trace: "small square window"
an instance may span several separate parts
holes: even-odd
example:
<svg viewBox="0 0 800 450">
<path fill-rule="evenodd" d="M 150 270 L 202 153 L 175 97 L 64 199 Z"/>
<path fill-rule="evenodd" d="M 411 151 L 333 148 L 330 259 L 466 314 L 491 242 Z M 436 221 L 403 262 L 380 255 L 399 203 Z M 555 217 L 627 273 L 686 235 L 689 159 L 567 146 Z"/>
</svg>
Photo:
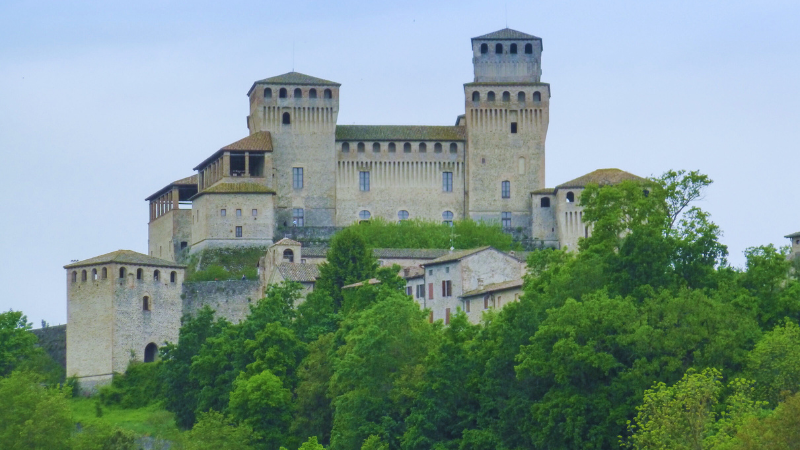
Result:
<svg viewBox="0 0 800 450">
<path fill-rule="evenodd" d="M 221 209 L 220 212 L 220 216 L 226 216 L 226 209 Z"/>
<path fill-rule="evenodd" d="M 242 237 L 243 233 L 242 230 L 242 226 L 236 226 L 235 229 L 235 236 L 238 237 Z"/>
<path fill-rule="evenodd" d="M 253 217 L 257 216 L 257 209 L 252 209 L 252 216 L 255 216 Z"/>
<path fill-rule="evenodd" d="M 517 123 L 515 122 L 511 122 L 511 132 L 512 134 L 516 134 L 517 132 Z"/>
<path fill-rule="evenodd" d="M 449 273 L 449 269 L 451 268 L 447 267 L 445 269 L 446 274 L 447 273 Z"/>
<path fill-rule="evenodd" d="M 432 269 L 429 269 L 428 274 L 430 276 L 432 276 L 432 271 L 433 273 Z"/>
<path fill-rule="evenodd" d="M 236 215 L 237 217 L 241 217 L 242 215 L 242 210 L 240 209 L 236 209 Z"/>
</svg>

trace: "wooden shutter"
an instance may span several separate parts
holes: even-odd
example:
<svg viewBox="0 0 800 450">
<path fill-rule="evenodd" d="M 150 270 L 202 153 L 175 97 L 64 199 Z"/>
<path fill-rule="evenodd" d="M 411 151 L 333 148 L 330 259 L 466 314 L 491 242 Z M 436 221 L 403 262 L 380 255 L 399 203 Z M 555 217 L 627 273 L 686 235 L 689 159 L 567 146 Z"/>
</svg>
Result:
<svg viewBox="0 0 800 450">
<path fill-rule="evenodd" d="M 433 283 L 429 283 L 428 288 L 429 286 L 429 294 L 428 298 L 431 299 L 435 298 L 434 297 L 434 290 Z"/>
<path fill-rule="evenodd" d="M 445 324 L 448 324 L 449 326 L 450 320 L 450 308 L 446 308 L 445 320 Z"/>
</svg>

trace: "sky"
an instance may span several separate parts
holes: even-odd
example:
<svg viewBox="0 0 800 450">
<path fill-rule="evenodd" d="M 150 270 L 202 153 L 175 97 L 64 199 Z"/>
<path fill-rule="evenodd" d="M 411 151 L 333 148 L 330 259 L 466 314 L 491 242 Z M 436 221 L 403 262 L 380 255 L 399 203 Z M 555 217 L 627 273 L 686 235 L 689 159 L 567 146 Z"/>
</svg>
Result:
<svg viewBox="0 0 800 450">
<path fill-rule="evenodd" d="M 800 182 L 800 2 L 772 0 L 748 1 L 471 1 L 207 1 L 4 1 L 0 2 L 0 184 L 5 214 L 0 224 L 0 311 L 21 310 L 35 326 L 66 323 L 66 264 L 119 249 L 147 252 L 148 205 L 143 199 L 174 180 L 193 174 L 192 167 L 221 147 L 246 136 L 247 92 L 254 81 L 294 70 L 341 83 L 339 124 L 452 125 L 464 111 L 463 84 L 473 80 L 470 38 L 508 27 L 543 38 L 542 81 L 551 84 L 550 124 L 546 144 L 546 184 L 549 188 L 599 168 L 619 168 L 641 176 L 656 176 L 670 169 L 700 170 L 715 180 L 699 204 L 723 230 L 731 265 L 743 267 L 746 247 L 789 244 L 784 235 L 800 230 L 800 208 L 797 201 Z"/>
</svg>

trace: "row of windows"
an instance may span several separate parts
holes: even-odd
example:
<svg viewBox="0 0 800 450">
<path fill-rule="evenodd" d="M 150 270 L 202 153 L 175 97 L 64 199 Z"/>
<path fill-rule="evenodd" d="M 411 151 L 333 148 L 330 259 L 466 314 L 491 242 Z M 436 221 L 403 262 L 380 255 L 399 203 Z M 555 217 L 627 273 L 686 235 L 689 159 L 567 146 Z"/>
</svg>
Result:
<svg viewBox="0 0 800 450">
<path fill-rule="evenodd" d="M 308 98 L 314 99 L 318 98 L 318 94 L 316 88 L 311 88 L 308 92 Z M 271 88 L 265 88 L 263 92 L 263 97 L 266 99 L 271 99 L 273 95 Z M 293 92 L 293 98 L 302 98 L 303 94 L 302 89 L 296 88 Z M 280 88 L 278 94 L 279 98 L 287 98 L 288 92 L 286 88 Z M 332 91 L 329 89 L 325 89 L 323 92 L 323 99 L 332 99 Z"/>
<path fill-rule="evenodd" d="M 370 191 L 370 171 L 359 171 L 359 191 Z M 442 172 L 442 192 L 453 192 L 453 172 Z M 510 192 L 510 181 L 501 181 L 501 197 L 505 199 L 511 197 Z"/>
<path fill-rule="evenodd" d="M 511 93 L 505 90 L 502 94 L 502 102 L 511 102 Z M 525 92 L 520 91 L 517 95 L 517 102 L 526 102 L 526 96 Z M 487 101 L 492 102 L 496 101 L 496 96 L 494 91 L 489 91 L 487 94 Z M 473 91 L 472 96 L 472 102 L 480 102 L 480 93 L 477 91 Z M 541 94 L 539 91 L 535 91 L 532 97 L 534 102 L 541 102 Z"/>
<path fill-rule="evenodd" d="M 227 209 L 222 208 L 224 209 L 220 209 L 220 216 L 224 217 L 227 216 Z M 235 212 L 236 217 L 242 217 L 242 209 L 236 209 Z M 254 218 L 255 217 L 259 214 L 257 209 L 253 209 L 251 210 L 251 214 Z"/>
<path fill-rule="evenodd" d="M 436 142 L 433 147 L 433 153 L 443 153 L 443 144 Z M 356 144 L 357 153 L 364 153 L 366 146 L 364 142 L 360 142 Z M 375 141 L 372 145 L 372 150 L 375 154 L 381 152 L 381 144 Z M 412 153 L 412 144 L 408 142 L 403 144 L 403 153 Z M 387 151 L 394 154 L 397 150 L 396 143 L 392 142 L 387 145 Z M 428 148 L 426 143 L 423 142 L 418 144 L 418 151 L 421 153 L 426 153 Z M 344 153 L 350 153 L 350 143 L 344 142 L 341 147 L 341 151 Z M 450 143 L 449 148 L 449 152 L 453 154 L 457 153 L 458 149 L 458 145 L 455 143 Z"/>
<path fill-rule="evenodd" d="M 496 43 L 495 46 L 495 54 L 504 54 L 504 47 L 502 43 Z M 509 54 L 518 54 L 518 46 L 515 42 L 509 45 Z M 533 54 L 533 46 L 530 42 L 524 45 L 524 54 Z M 489 44 L 483 43 L 480 48 L 480 54 L 489 54 Z"/>
<path fill-rule="evenodd" d="M 543 197 L 540 201 L 540 207 L 549 207 L 551 206 L 551 202 L 549 197 Z M 566 197 L 566 202 L 569 203 L 574 203 L 575 201 L 575 197 L 574 193 L 570 191 L 571 192 L 567 192 Z"/>
<path fill-rule="evenodd" d="M 453 225 L 454 215 L 451 211 L 444 211 L 442 214 L 442 219 L 444 224 Z M 371 213 L 367 210 L 361 210 L 358 214 L 360 221 L 368 221 L 371 217 Z M 409 212 L 406 210 L 399 210 L 398 213 L 398 221 L 408 220 L 410 216 Z"/>
<path fill-rule="evenodd" d="M 108 279 L 108 268 L 102 267 L 99 273 L 97 269 L 91 269 L 91 278 L 94 282 L 99 279 Z M 80 276 L 83 282 L 87 281 L 90 275 L 86 270 L 82 270 Z M 144 275 L 142 268 L 136 270 L 136 280 L 142 280 Z M 173 270 L 170 274 L 170 282 L 173 283 L 177 282 L 177 272 Z M 125 267 L 121 267 L 119 270 L 119 278 L 124 279 L 126 275 L 127 271 Z M 153 281 L 160 281 L 160 271 L 156 269 L 153 273 Z M 78 278 L 78 271 L 72 271 L 72 283 L 77 282 Z"/>
</svg>

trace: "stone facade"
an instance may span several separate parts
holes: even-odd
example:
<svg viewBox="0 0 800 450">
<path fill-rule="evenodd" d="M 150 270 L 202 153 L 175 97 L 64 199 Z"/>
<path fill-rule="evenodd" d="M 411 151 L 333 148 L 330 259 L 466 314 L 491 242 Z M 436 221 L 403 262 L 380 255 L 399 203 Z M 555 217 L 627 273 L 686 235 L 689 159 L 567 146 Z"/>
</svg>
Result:
<svg viewBox="0 0 800 450">
<path fill-rule="evenodd" d="M 800 231 L 786 236 L 785 237 L 791 240 L 791 247 L 790 258 L 795 258 L 799 257 L 800 253 Z"/>
</svg>

